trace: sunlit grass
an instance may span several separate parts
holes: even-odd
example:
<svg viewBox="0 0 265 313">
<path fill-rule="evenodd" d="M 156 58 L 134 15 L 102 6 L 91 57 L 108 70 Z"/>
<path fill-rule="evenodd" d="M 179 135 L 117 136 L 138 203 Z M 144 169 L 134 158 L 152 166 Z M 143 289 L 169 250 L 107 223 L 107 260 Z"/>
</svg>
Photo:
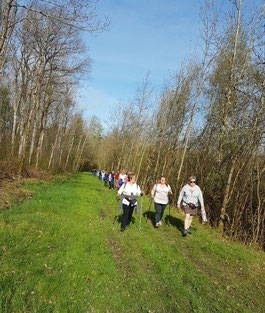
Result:
<svg viewBox="0 0 265 313">
<path fill-rule="evenodd" d="M 221 312 L 263 312 L 265 304 L 265 253 L 233 243 L 222 237 L 218 232 L 194 222 L 193 234 L 185 238 L 181 238 L 182 217 L 171 210 L 172 217 L 166 216 L 170 226 L 165 224 L 158 230 L 154 229 L 150 220 L 142 219 L 141 231 L 138 230 L 139 216 L 135 216 L 135 223 L 123 233 L 119 232 L 120 226 L 118 220 L 113 224 L 116 204 L 115 193 L 105 188 L 100 181 L 86 173 L 74 175 L 63 182 L 59 181 L 52 185 L 44 183 L 27 185 L 34 193 L 34 198 L 1 213 L 0 218 L 0 313 L 35 312 L 67 312 L 71 313 L 94 312 Z M 148 211 L 148 199 L 144 200 L 143 213 Z"/>
</svg>

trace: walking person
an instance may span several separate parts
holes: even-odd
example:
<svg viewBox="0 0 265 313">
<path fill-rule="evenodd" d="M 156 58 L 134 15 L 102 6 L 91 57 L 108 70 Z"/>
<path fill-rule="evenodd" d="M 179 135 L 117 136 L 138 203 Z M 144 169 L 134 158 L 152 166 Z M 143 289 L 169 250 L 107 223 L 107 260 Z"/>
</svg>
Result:
<svg viewBox="0 0 265 313">
<path fill-rule="evenodd" d="M 157 184 L 155 184 L 151 192 L 151 196 L 154 200 L 155 212 L 156 210 L 155 217 L 155 227 L 158 228 L 162 223 L 161 221 L 166 207 L 169 202 L 169 196 L 173 195 L 172 194 L 172 191 L 170 186 L 166 183 L 166 179 L 163 175 L 160 180 Z"/>
<path fill-rule="evenodd" d="M 122 195 L 122 206 L 123 212 L 121 226 L 121 232 L 124 232 L 125 228 L 129 226 L 131 221 L 134 208 L 137 207 L 137 196 L 142 196 L 142 192 L 140 188 L 136 183 L 136 177 L 134 173 L 130 173 L 129 175 L 128 173 L 128 182 L 123 184 L 122 185 L 118 191 L 118 195 Z"/>
<path fill-rule="evenodd" d="M 118 170 L 115 175 L 115 186 L 118 188 L 116 189 L 120 189 L 118 187 L 118 184 L 120 173 Z"/>
<path fill-rule="evenodd" d="M 177 203 L 177 206 L 180 210 L 181 206 L 181 201 L 183 206 L 185 214 L 185 217 L 183 234 L 184 238 L 187 234 L 191 234 L 190 227 L 192 222 L 193 216 L 197 216 L 198 208 L 201 207 L 202 220 L 205 222 L 207 221 L 206 212 L 205 212 L 203 196 L 202 192 L 200 188 L 196 183 L 196 177 L 194 176 L 190 176 L 188 180 L 188 183 L 181 189 Z"/>
<path fill-rule="evenodd" d="M 118 190 L 124 183 L 126 179 L 127 181 L 127 176 L 125 170 L 122 170 L 119 176 L 118 185 L 117 184 Z"/>
<path fill-rule="evenodd" d="M 110 189 L 114 189 L 114 184 L 115 176 L 114 171 L 110 171 L 112 172 L 109 172 L 108 176 L 109 188 Z"/>
</svg>

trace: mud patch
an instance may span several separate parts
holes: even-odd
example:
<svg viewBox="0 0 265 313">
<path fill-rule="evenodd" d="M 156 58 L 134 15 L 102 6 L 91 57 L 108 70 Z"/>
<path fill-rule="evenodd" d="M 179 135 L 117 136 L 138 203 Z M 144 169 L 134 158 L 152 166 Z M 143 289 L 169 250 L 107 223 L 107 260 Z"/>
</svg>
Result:
<svg viewBox="0 0 265 313">
<path fill-rule="evenodd" d="M 100 217 L 102 221 L 105 219 L 105 215 L 103 211 L 101 210 L 99 213 Z"/>
</svg>

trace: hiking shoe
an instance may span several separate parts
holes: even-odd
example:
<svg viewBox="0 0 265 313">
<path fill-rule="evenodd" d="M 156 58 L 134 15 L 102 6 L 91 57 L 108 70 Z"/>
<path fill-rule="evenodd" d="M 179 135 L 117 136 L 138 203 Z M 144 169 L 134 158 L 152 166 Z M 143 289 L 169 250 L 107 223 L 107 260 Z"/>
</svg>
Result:
<svg viewBox="0 0 265 313">
<path fill-rule="evenodd" d="M 158 223 L 161 227 L 162 223 L 160 220 Z"/>
<path fill-rule="evenodd" d="M 184 237 L 186 237 L 188 233 L 188 229 L 184 229 L 182 235 Z"/>
<path fill-rule="evenodd" d="M 190 229 L 190 228 L 187 229 L 188 233 L 188 234 L 192 234 L 191 230 Z"/>
<path fill-rule="evenodd" d="M 125 230 L 125 228 L 121 228 L 121 230 L 119 231 L 124 232 Z"/>
<path fill-rule="evenodd" d="M 156 223 L 155 228 L 158 228 L 160 224 L 158 223 L 160 222 Z"/>
</svg>

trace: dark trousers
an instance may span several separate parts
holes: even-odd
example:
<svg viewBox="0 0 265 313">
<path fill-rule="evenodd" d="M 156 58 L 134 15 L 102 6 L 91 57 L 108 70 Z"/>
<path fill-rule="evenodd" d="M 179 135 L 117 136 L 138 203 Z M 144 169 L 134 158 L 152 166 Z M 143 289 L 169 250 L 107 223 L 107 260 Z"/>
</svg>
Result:
<svg viewBox="0 0 265 313">
<path fill-rule="evenodd" d="M 123 206 L 123 213 L 122 217 L 121 228 L 124 228 L 129 225 L 131 221 L 134 208 L 135 207 L 125 205 L 124 203 Z"/>
<path fill-rule="evenodd" d="M 114 181 L 109 181 L 109 189 L 113 189 L 114 187 Z"/>
<path fill-rule="evenodd" d="M 157 223 L 162 220 L 163 214 L 167 205 L 167 204 L 154 203 L 156 212 L 155 215 L 155 223 Z"/>
</svg>

